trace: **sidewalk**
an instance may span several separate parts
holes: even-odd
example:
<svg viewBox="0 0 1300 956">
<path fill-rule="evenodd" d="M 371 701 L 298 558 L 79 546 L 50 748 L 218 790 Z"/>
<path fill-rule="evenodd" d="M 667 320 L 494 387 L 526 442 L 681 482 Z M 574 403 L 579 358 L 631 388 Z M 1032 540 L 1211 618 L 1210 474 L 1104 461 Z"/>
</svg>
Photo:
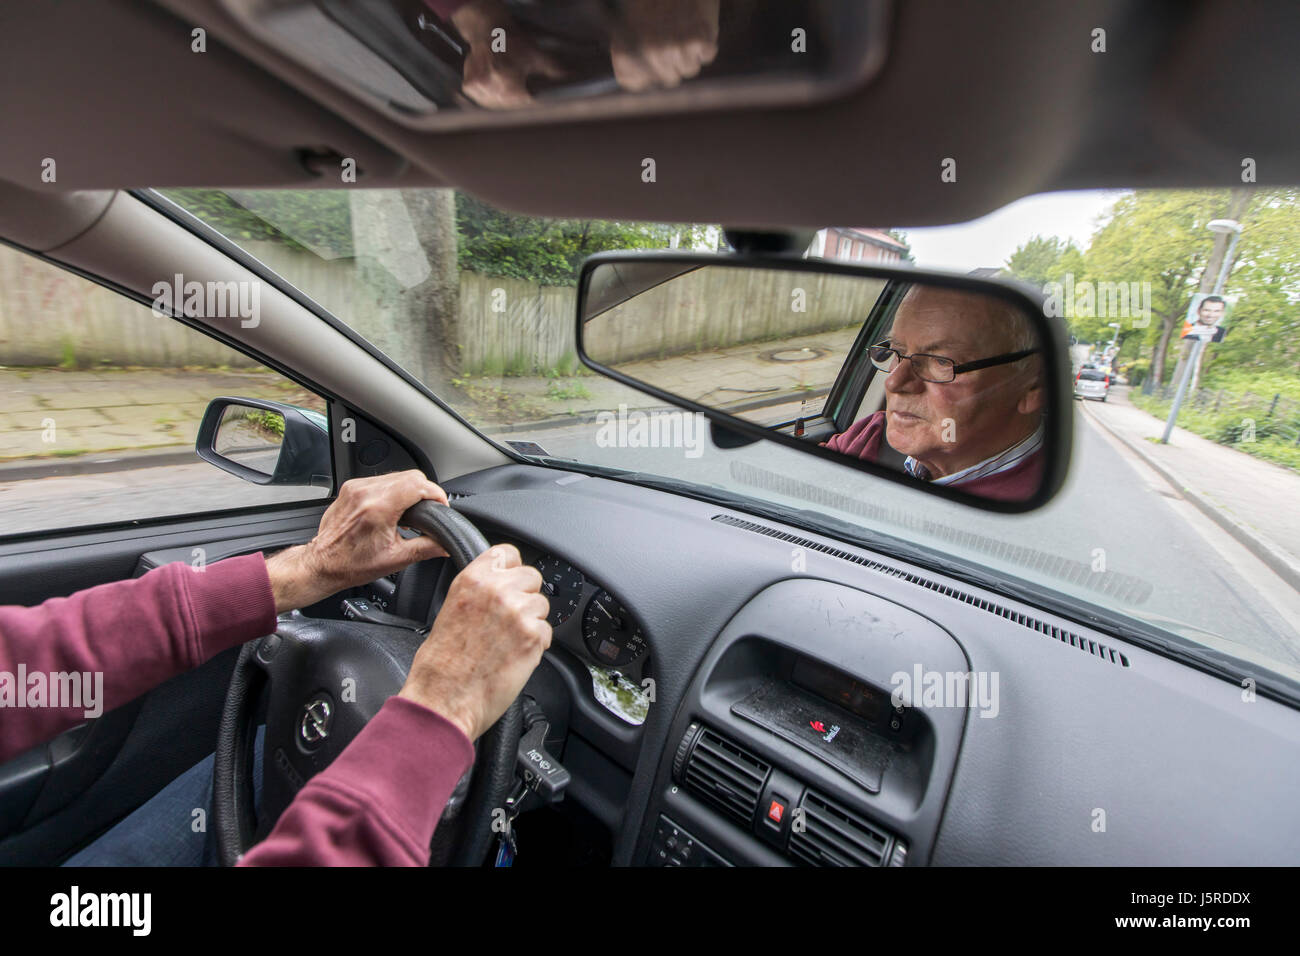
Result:
<svg viewBox="0 0 1300 956">
<path fill-rule="evenodd" d="M 711 407 L 717 407 L 762 424 L 787 405 L 790 409 L 784 418 L 795 418 L 804 399 L 817 410 L 843 365 L 860 329 L 855 326 L 818 333 L 807 333 L 783 340 L 769 340 L 657 359 L 647 359 L 622 364 L 618 368 L 623 374 Z M 592 373 L 565 383 L 538 377 L 471 378 L 466 393 L 476 403 L 485 433 L 538 432 L 548 428 L 593 421 L 602 413 L 617 410 L 620 404 L 640 410 L 672 408 L 652 396 L 632 391 L 620 383 Z M 565 399 L 556 398 L 551 388 L 579 387 L 581 393 Z M 500 414 L 493 414 L 492 397 L 502 391 Z"/>
<path fill-rule="evenodd" d="M 168 449 L 191 461 L 198 426 L 210 400 L 225 395 L 271 399 L 318 408 L 321 402 L 274 372 L 206 369 L 106 369 L 73 371 L 43 368 L 0 368 L 0 470 L 13 476 L 44 467 L 52 474 L 81 470 L 114 451 L 140 455 L 155 464 L 171 464 Z"/>
<path fill-rule="evenodd" d="M 1167 446 L 1156 441 L 1163 432 L 1165 422 L 1130 404 L 1127 387 L 1112 387 L 1106 403 L 1082 401 L 1083 413 L 1128 446 L 1190 502 L 1227 531 L 1290 584 L 1300 591 L 1300 474 L 1211 441 L 1176 427 Z"/>
</svg>

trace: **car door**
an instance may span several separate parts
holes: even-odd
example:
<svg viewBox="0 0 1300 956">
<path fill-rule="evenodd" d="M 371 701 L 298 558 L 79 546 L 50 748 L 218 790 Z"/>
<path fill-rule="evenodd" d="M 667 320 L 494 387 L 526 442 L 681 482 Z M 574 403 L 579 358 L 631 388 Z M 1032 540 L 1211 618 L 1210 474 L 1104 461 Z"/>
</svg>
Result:
<svg viewBox="0 0 1300 956">
<path fill-rule="evenodd" d="M 209 563 L 233 556 L 274 550 L 310 540 L 337 486 L 346 477 L 414 466 L 400 444 L 354 410 L 286 374 L 124 296 L 16 250 L 0 246 L 0 313 L 8 324 L 0 349 L 0 604 L 29 606 L 96 586 L 137 576 L 168 562 Z M 211 753 L 236 648 L 0 765 L 0 864 L 56 864 L 132 811 L 178 775 Z M 207 403 L 220 396 L 272 399 L 301 407 L 330 426 L 333 465 L 324 487 L 261 486 L 242 481 L 197 458 L 194 442 Z M 385 580 L 360 593 L 402 611 L 397 582 Z M 379 439 L 394 451 L 382 463 L 360 464 L 355 452 Z M 348 421 L 351 441 L 342 442 L 334 423 Z M 130 640 L 130 634 L 105 634 L 102 640 Z M 314 612 L 329 617 L 336 609 L 322 606 Z"/>
</svg>

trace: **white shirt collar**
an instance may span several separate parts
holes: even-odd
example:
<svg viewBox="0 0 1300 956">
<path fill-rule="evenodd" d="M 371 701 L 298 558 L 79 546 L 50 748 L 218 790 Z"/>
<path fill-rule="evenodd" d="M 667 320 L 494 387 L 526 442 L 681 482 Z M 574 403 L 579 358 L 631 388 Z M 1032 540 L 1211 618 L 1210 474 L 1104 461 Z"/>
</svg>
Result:
<svg viewBox="0 0 1300 956">
<path fill-rule="evenodd" d="M 988 476 L 1009 470 L 1040 449 L 1044 443 L 1045 428 L 1041 421 L 1035 431 L 1025 439 L 1002 452 L 955 473 L 931 480 L 935 485 L 947 485 Z M 922 465 L 909 455 L 904 463 L 904 469 L 910 475 L 926 480 L 928 473 Z"/>
</svg>

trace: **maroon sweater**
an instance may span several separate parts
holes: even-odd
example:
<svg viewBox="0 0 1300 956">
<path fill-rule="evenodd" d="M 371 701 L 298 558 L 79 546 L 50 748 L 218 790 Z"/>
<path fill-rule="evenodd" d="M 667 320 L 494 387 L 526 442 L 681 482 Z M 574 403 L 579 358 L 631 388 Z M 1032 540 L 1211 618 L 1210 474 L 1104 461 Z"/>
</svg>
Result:
<svg viewBox="0 0 1300 956">
<path fill-rule="evenodd" d="M 1006 471 L 964 481 L 956 481 L 951 486 L 982 497 L 1000 500 L 1017 501 L 1028 499 L 1041 486 L 1044 462 L 1042 450 L 1039 449 L 1019 463 Z M 823 443 L 825 447 L 870 462 L 875 462 L 886 436 L 886 416 L 884 410 L 880 410 L 852 424 L 848 429 Z"/>
<path fill-rule="evenodd" d="M 86 719 L 85 714 L 111 710 L 179 673 L 197 666 L 220 652 L 276 630 L 274 598 L 262 554 L 219 561 L 200 571 L 178 562 L 154 570 L 139 578 L 94 587 L 65 598 L 53 598 L 34 608 L 0 607 L 0 761 L 4 761 Z M 405 699 L 393 696 L 330 766 L 306 783 L 267 838 L 243 857 L 242 865 L 427 865 L 431 837 L 448 797 L 474 757 L 473 745 L 457 727 L 432 710 Z M 102 699 L 58 709 L 49 690 L 36 698 L 35 686 L 56 684 L 46 675 L 68 672 L 102 674 Z M 19 672 L 26 674 L 25 686 L 18 686 Z"/>
</svg>

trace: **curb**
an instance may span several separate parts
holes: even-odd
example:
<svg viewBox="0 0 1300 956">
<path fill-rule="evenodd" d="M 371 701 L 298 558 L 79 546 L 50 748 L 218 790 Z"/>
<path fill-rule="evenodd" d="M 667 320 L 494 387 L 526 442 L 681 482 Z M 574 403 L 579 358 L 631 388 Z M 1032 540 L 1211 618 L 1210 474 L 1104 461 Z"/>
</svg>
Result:
<svg viewBox="0 0 1300 956">
<path fill-rule="evenodd" d="M 571 425 L 590 423 L 596 421 L 599 412 L 585 412 L 542 420 L 531 423 L 519 423 L 503 425 L 481 426 L 479 430 L 485 435 L 490 437 L 500 434 L 512 434 L 534 430 L 544 430 Z"/>
<path fill-rule="evenodd" d="M 601 409 L 543 419 L 533 422 L 502 425 L 482 426 L 478 429 L 485 435 L 490 437 L 500 434 L 508 434 L 538 430 L 544 430 L 579 424 L 587 424 L 597 421 L 602 414 L 617 415 L 617 410 Z M 680 412 L 685 411 L 675 406 L 665 406 L 629 408 L 629 413 L 636 411 L 652 414 L 658 414 L 675 411 Z"/>
<path fill-rule="evenodd" d="M 21 460 L 0 464 L 0 482 L 6 482 L 39 478 L 67 476 L 196 463 L 202 461 L 190 445 L 168 448 L 131 451 L 90 453 L 72 458 Z"/>
<path fill-rule="evenodd" d="M 1153 458 L 1147 450 L 1103 421 L 1085 406 L 1084 411 L 1091 420 L 1130 449 L 1168 483 L 1174 490 L 1222 528 L 1296 590 L 1300 592 L 1300 565 L 1273 545 L 1260 537 L 1250 528 L 1228 514 L 1206 496 L 1197 491 L 1166 466 Z"/>
</svg>

